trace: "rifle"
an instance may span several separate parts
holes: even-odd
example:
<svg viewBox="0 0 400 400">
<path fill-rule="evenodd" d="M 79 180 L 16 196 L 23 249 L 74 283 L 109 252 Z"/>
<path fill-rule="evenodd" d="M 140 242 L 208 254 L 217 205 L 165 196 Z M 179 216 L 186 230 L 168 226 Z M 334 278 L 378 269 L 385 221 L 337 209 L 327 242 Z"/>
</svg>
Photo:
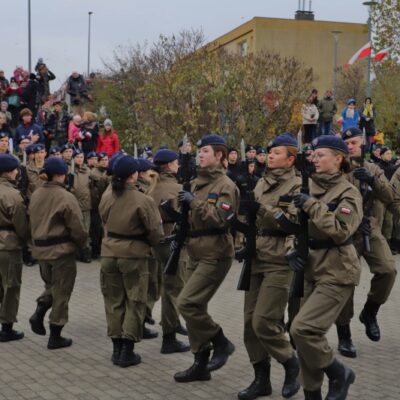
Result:
<svg viewBox="0 0 400 400">
<path fill-rule="evenodd" d="M 180 203 L 180 209 L 179 220 L 175 226 L 176 231 L 171 243 L 172 250 L 164 268 L 164 273 L 167 275 L 176 275 L 179 263 L 180 255 L 182 249 L 185 243 L 189 229 L 189 212 L 190 208 L 187 203 Z M 183 181 L 183 191 L 190 191 L 191 189 L 190 181 L 191 177 L 190 162 L 191 156 L 187 149 L 186 145 L 188 142 L 188 138 L 186 134 L 183 139 L 183 147 L 181 163 L 181 173 Z"/>
<path fill-rule="evenodd" d="M 65 182 L 65 186 L 66 188 L 70 193 L 73 188 L 74 184 L 75 172 L 75 165 L 73 157 L 71 160 L 70 170 L 66 177 Z"/>
<path fill-rule="evenodd" d="M 29 182 L 26 166 L 27 166 L 27 155 L 24 149 L 22 156 L 23 156 L 22 162 L 20 168 L 20 175 L 18 180 L 18 184 L 17 186 L 24 199 L 27 199 L 27 194 Z"/>
<path fill-rule="evenodd" d="M 256 221 L 257 215 L 252 211 L 250 206 L 250 209 L 246 210 L 246 224 L 236 220 L 235 225 L 236 230 L 243 233 L 245 237 L 245 243 L 244 247 L 235 253 L 235 257 L 239 262 L 243 262 L 242 270 L 239 279 L 237 290 L 241 290 L 248 291 L 250 288 L 250 284 L 252 265 L 252 261 L 256 254 L 256 240 L 257 232 Z M 255 200 L 254 192 L 250 181 L 249 164 L 249 160 L 246 159 L 245 152 L 245 146 L 243 138 L 241 141 L 241 154 L 242 162 L 245 163 L 248 181 L 245 196 L 246 201 L 254 204 Z"/>
<path fill-rule="evenodd" d="M 360 191 L 362 196 L 363 204 L 363 217 L 369 220 L 370 215 L 370 211 L 368 205 L 369 200 L 372 193 L 372 188 L 368 184 L 364 182 L 360 182 Z M 361 146 L 361 158 L 360 167 L 364 167 L 365 159 L 366 136 L 365 127 L 363 129 L 363 143 Z M 371 251 L 369 234 L 363 232 L 363 246 L 365 251 L 369 252 Z"/>
</svg>

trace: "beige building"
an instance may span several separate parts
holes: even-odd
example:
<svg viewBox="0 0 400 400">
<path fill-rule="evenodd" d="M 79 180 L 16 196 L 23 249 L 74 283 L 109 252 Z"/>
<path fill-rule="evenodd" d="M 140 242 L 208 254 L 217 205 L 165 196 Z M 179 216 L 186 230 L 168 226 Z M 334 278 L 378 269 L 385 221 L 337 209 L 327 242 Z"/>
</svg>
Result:
<svg viewBox="0 0 400 400">
<path fill-rule="evenodd" d="M 316 21 L 312 12 L 297 11 L 295 19 L 287 19 L 256 17 L 231 31 L 216 39 L 208 45 L 211 50 L 222 48 L 231 53 L 240 54 L 244 56 L 264 50 L 277 52 L 284 56 L 292 56 L 301 60 L 307 65 L 313 67 L 316 78 L 315 86 L 322 95 L 326 89 L 333 87 L 333 77 L 335 48 L 333 31 L 339 31 L 337 53 L 337 66 L 343 66 L 355 52 L 368 42 L 368 28 L 366 24 L 324 21 Z"/>
</svg>

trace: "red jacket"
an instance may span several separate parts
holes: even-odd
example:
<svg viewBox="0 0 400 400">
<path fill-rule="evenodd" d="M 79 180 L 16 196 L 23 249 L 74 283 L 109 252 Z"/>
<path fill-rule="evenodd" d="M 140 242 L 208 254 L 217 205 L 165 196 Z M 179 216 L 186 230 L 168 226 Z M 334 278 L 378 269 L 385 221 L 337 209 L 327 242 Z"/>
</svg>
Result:
<svg viewBox="0 0 400 400">
<path fill-rule="evenodd" d="M 107 154 L 109 158 L 110 157 L 114 154 L 120 150 L 120 145 L 117 133 L 113 130 L 110 134 L 101 133 L 98 138 L 96 151 L 99 153 L 103 152 Z"/>
</svg>

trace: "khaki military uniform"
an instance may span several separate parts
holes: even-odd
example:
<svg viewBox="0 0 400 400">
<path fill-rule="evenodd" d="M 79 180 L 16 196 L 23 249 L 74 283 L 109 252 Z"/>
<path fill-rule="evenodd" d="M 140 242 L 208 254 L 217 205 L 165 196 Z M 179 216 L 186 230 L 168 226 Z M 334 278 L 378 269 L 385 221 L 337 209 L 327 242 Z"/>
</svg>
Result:
<svg viewBox="0 0 400 400">
<path fill-rule="evenodd" d="M 390 182 L 393 188 L 394 192 L 394 200 L 392 204 L 388 205 L 388 209 L 389 209 L 393 216 L 394 232 L 394 242 L 397 248 L 400 248 L 400 168 L 398 168 L 393 175 Z"/>
<path fill-rule="evenodd" d="M 0 323 L 5 324 L 11 324 L 17 321 L 17 315 L 19 304 L 22 269 L 22 250 L 28 238 L 28 226 L 27 211 L 22 197 L 19 192 L 10 181 L 3 177 L 0 177 Z"/>
<path fill-rule="evenodd" d="M 301 378 L 304 389 L 311 391 L 316 391 L 321 387 L 324 373 L 322 369 L 331 365 L 334 359 L 334 354 L 326 339 L 326 334 L 353 293 L 355 285 L 359 283 L 361 269 L 359 259 L 354 245 L 350 241 L 362 221 L 362 200 L 359 191 L 346 180 L 346 176 L 341 173 L 331 175 L 325 174 L 314 174 L 310 190 L 312 197 L 305 202 L 303 208 L 309 216 L 310 252 L 305 271 L 305 291 L 302 306 L 291 327 L 291 334 L 297 347 L 301 368 Z M 331 241 L 331 245 L 323 245 L 326 240 Z"/>
<path fill-rule="evenodd" d="M 147 256 L 150 252 L 151 247 L 159 243 L 162 234 L 161 217 L 153 200 L 139 191 L 133 184 L 127 184 L 122 195 L 116 196 L 111 190 L 107 190 L 102 197 L 99 207 L 100 215 L 104 225 L 105 233 L 102 244 L 101 257 L 102 255 L 100 276 L 102 293 L 104 298 L 108 332 L 108 336 L 112 338 L 126 338 L 137 342 L 141 340 L 146 307 L 148 278 Z"/>
<path fill-rule="evenodd" d="M 187 250 L 189 257 L 189 263 L 187 269 L 187 281 L 178 298 L 178 308 L 186 322 L 192 352 L 197 353 L 207 346 L 212 338 L 220 331 L 220 327 L 207 312 L 207 305 L 218 289 L 230 269 L 234 252 L 234 245 L 233 238 L 229 230 L 229 223 L 228 218 L 232 213 L 236 213 L 239 203 L 239 193 L 237 187 L 226 175 L 225 170 L 221 168 L 205 169 L 199 168 L 198 176 L 192 183 L 191 190 L 195 198 L 190 204 L 190 213 L 189 218 L 191 234 L 195 236 L 196 230 L 199 234 L 198 237 L 190 237 L 187 243 Z M 203 230 L 202 235 L 199 230 Z"/>
<path fill-rule="evenodd" d="M 164 335 L 174 333 L 180 324 L 177 303 L 177 298 L 184 285 L 184 278 L 186 267 L 184 252 L 182 250 L 181 256 L 176 275 L 168 275 L 162 274 L 161 302 L 161 323 Z M 176 175 L 169 172 L 161 172 L 159 175 L 159 180 L 155 186 L 146 193 L 152 197 L 159 208 L 163 223 L 164 235 L 168 236 L 172 234 L 174 223 L 168 215 L 166 215 L 160 207 L 161 201 L 169 200 L 173 202 L 173 207 L 177 208 L 177 196 L 182 187 L 177 181 Z M 170 254 L 169 244 L 163 241 L 153 248 L 160 270 L 166 265 Z"/>
<path fill-rule="evenodd" d="M 49 318 L 51 324 L 63 326 L 68 320 L 68 303 L 73 290 L 77 271 L 76 267 L 75 254 L 77 250 L 85 245 L 87 238 L 87 232 L 84 227 L 82 213 L 75 197 L 66 190 L 64 186 L 55 182 L 48 182 L 34 192 L 31 199 L 29 209 L 31 225 L 31 233 L 33 241 L 33 256 L 39 260 L 41 276 L 45 284 L 45 290 L 37 300 L 40 303 L 46 304 L 52 308 Z"/>
<path fill-rule="evenodd" d="M 26 168 L 28 179 L 28 184 L 27 197 L 30 199 L 34 191 L 40 187 L 42 187 L 45 181 L 40 178 L 40 172 L 42 169 L 35 166 L 33 162 L 28 164 Z"/>
<path fill-rule="evenodd" d="M 288 265 L 285 256 L 289 249 L 293 247 L 293 237 L 289 237 L 284 233 L 276 222 L 275 215 L 281 211 L 285 212 L 287 217 L 295 222 L 297 211 L 294 206 L 289 204 L 293 195 L 299 191 L 301 184 L 301 178 L 297 177 L 294 168 L 269 170 L 258 183 L 254 191 L 256 201 L 261 204 L 256 223 L 259 234 L 256 244 L 257 253 L 253 263 L 251 275 L 250 290 L 245 293 L 244 316 L 244 342 L 252 364 L 256 364 L 273 356 L 278 362 L 283 363 L 292 358 L 294 352 L 286 335 L 283 321 L 293 274 Z"/>
<path fill-rule="evenodd" d="M 371 229 L 370 242 L 371 252 L 366 252 L 363 247 L 363 238 L 361 232 L 357 231 L 354 238 L 354 242 L 359 256 L 363 256 L 367 263 L 373 276 L 368 296 L 368 300 L 380 305 L 384 304 L 387 300 L 393 287 L 397 273 L 394 259 L 389 246 L 383 235 L 377 219 L 374 215 L 374 208 L 377 200 L 389 206 L 394 200 L 394 190 L 385 176 L 383 170 L 375 164 L 369 163 L 365 163 L 365 167 L 376 177 L 372 187 L 372 194 L 364 210 L 369 209 Z M 337 321 L 337 325 L 348 325 L 354 314 L 354 303 L 352 295 L 349 301 L 343 309 Z M 347 177 L 350 182 L 358 188 L 360 187 L 360 182 L 354 178 L 353 173 L 348 173 Z"/>
</svg>

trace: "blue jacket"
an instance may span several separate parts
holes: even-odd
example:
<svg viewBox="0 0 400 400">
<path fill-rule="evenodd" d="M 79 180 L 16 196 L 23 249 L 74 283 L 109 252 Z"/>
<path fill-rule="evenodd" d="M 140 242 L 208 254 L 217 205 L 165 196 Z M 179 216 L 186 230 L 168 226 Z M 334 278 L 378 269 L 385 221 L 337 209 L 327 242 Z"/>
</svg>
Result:
<svg viewBox="0 0 400 400">
<path fill-rule="evenodd" d="M 347 113 L 348 107 L 347 105 L 342 111 L 341 115 L 343 120 L 342 132 L 344 132 L 349 129 L 353 127 L 358 127 L 360 118 L 360 116 L 359 112 L 357 108 L 354 109 L 354 114 L 353 118 L 351 118 L 347 117 Z"/>
<path fill-rule="evenodd" d="M 18 143 L 21 136 L 29 136 L 30 132 L 39 133 L 39 139 L 37 143 L 45 144 L 45 138 L 43 132 L 43 127 L 37 123 L 33 123 L 27 127 L 21 123 L 21 124 L 16 128 L 14 140 L 15 138 L 15 143 Z"/>
</svg>

